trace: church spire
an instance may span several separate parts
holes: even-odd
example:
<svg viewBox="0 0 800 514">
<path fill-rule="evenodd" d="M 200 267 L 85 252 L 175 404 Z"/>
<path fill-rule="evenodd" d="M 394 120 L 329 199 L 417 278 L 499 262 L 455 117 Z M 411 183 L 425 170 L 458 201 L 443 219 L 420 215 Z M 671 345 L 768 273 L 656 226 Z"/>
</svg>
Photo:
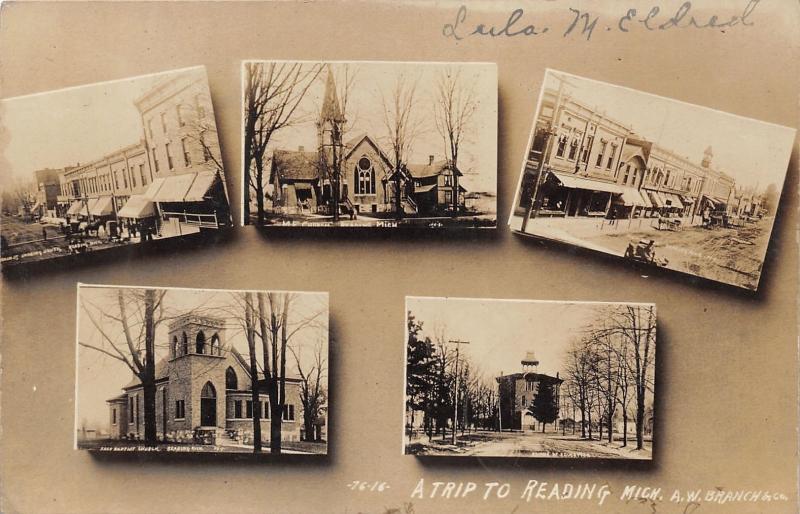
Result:
<svg viewBox="0 0 800 514">
<path fill-rule="evenodd" d="M 329 63 L 327 66 L 327 76 L 323 103 L 320 115 L 320 122 L 324 124 L 326 122 L 342 122 L 344 119 L 339 102 L 333 73 Z"/>
</svg>

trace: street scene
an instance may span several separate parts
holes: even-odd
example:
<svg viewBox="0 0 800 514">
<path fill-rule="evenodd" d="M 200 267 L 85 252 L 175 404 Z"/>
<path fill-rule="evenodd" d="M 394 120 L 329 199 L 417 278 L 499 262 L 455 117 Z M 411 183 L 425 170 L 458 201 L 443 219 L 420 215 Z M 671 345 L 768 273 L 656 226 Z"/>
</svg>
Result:
<svg viewBox="0 0 800 514">
<path fill-rule="evenodd" d="M 404 453 L 409 455 L 436 456 L 632 459 L 651 460 L 653 447 L 656 341 L 656 313 L 654 304 L 541 302 L 537 301 L 407 297 L 407 319 Z"/>
<path fill-rule="evenodd" d="M 519 233 L 551 239 L 618 256 L 632 262 L 671 269 L 750 290 L 757 290 L 796 130 L 547 69 L 509 226 Z"/>
<path fill-rule="evenodd" d="M 208 452 L 270 454 L 327 454 L 328 370 L 328 294 L 310 293 L 147 288 L 80 285 L 78 293 L 76 449 L 107 451 Z"/>
<path fill-rule="evenodd" d="M 243 66 L 244 205 L 242 223 L 260 226 L 358 227 L 491 228 L 496 227 L 497 157 L 497 76 L 494 64 L 449 64 L 427 63 L 246 61 Z"/>
<path fill-rule="evenodd" d="M 210 93 L 203 66 L 2 100 L 4 127 L 11 136 L 4 152 L 8 166 L 0 192 L 2 199 L 0 218 L 0 262 L 4 267 L 221 229 L 232 225 Z"/>
</svg>

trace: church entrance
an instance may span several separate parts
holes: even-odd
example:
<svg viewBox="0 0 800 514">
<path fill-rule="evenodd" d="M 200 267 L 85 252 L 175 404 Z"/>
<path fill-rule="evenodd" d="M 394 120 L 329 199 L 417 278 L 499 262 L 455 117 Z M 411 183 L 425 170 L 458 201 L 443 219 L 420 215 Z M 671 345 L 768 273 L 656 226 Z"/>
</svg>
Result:
<svg viewBox="0 0 800 514">
<path fill-rule="evenodd" d="M 201 392 L 200 418 L 201 426 L 216 426 L 216 392 L 214 386 L 208 381 L 204 386 Z"/>
</svg>

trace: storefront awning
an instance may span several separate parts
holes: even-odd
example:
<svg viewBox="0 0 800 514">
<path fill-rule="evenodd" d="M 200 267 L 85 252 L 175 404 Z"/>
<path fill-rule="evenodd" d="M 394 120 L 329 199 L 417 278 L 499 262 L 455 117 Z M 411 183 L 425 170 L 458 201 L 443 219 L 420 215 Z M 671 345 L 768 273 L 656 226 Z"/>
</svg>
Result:
<svg viewBox="0 0 800 514">
<path fill-rule="evenodd" d="M 680 195 L 682 202 L 685 206 L 686 206 L 690 205 L 694 203 L 694 199 L 690 197 L 682 195 Z"/>
<path fill-rule="evenodd" d="M 94 198 L 89 200 L 89 213 L 94 216 L 105 216 L 113 214 L 112 196 L 102 196 L 104 197 Z"/>
<path fill-rule="evenodd" d="M 152 199 L 158 202 L 183 202 L 196 177 L 196 173 L 188 173 L 164 178 L 164 181 L 158 191 Z"/>
<path fill-rule="evenodd" d="M 429 185 L 416 186 L 414 189 L 414 194 L 418 194 L 430 192 L 432 190 L 436 187 L 436 184 L 427 184 Z"/>
<path fill-rule="evenodd" d="M 685 208 L 685 207 L 680 198 L 679 195 L 675 194 L 671 194 L 669 195 L 673 202 L 673 207 L 676 207 L 682 210 Z"/>
<path fill-rule="evenodd" d="M 153 201 L 166 180 L 163 178 L 157 178 L 153 180 L 153 181 L 145 192 L 143 196 Z"/>
<path fill-rule="evenodd" d="M 654 206 L 648 195 L 645 191 L 639 190 L 638 193 L 641 197 L 643 202 L 643 206 L 646 208 L 650 208 L 654 207 Z"/>
<path fill-rule="evenodd" d="M 649 197 L 653 205 L 657 208 L 661 208 L 664 206 L 664 202 L 662 200 L 655 191 L 646 191 L 646 193 Z"/>
<path fill-rule="evenodd" d="M 644 206 L 641 196 L 636 189 L 628 187 L 624 187 L 621 196 L 621 198 L 625 206 Z"/>
<path fill-rule="evenodd" d="M 667 200 L 668 199 L 664 193 L 656 191 L 655 194 L 657 196 L 660 201 L 662 205 L 662 207 L 667 207 L 671 206 L 672 202 Z"/>
<path fill-rule="evenodd" d="M 78 201 L 73 201 L 70 207 L 67 212 L 67 215 L 87 214 L 86 207 L 85 209 L 83 201 L 77 200 Z"/>
<path fill-rule="evenodd" d="M 189 202 L 196 202 L 203 201 L 206 195 L 214 184 L 217 177 L 216 172 L 212 171 L 203 172 L 197 173 L 195 179 L 189 188 L 184 198 L 184 201 Z"/>
<path fill-rule="evenodd" d="M 572 175 L 553 172 L 550 172 L 564 187 L 572 189 L 581 189 L 611 193 L 622 194 L 624 189 L 622 186 L 597 180 L 579 177 Z"/>
<path fill-rule="evenodd" d="M 140 195 L 132 195 L 122 208 L 118 211 L 118 217 L 138 219 L 149 217 L 155 215 L 155 211 L 153 202 L 144 196 Z"/>
</svg>

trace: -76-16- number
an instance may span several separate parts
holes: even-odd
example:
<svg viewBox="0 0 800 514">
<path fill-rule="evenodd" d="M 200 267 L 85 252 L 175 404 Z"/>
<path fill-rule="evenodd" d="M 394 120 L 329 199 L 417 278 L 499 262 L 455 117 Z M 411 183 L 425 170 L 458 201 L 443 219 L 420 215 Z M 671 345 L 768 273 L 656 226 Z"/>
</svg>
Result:
<svg viewBox="0 0 800 514">
<path fill-rule="evenodd" d="M 347 484 L 347 487 L 355 491 L 383 492 L 385 490 L 391 487 L 385 482 L 378 482 L 354 481 Z"/>
</svg>

